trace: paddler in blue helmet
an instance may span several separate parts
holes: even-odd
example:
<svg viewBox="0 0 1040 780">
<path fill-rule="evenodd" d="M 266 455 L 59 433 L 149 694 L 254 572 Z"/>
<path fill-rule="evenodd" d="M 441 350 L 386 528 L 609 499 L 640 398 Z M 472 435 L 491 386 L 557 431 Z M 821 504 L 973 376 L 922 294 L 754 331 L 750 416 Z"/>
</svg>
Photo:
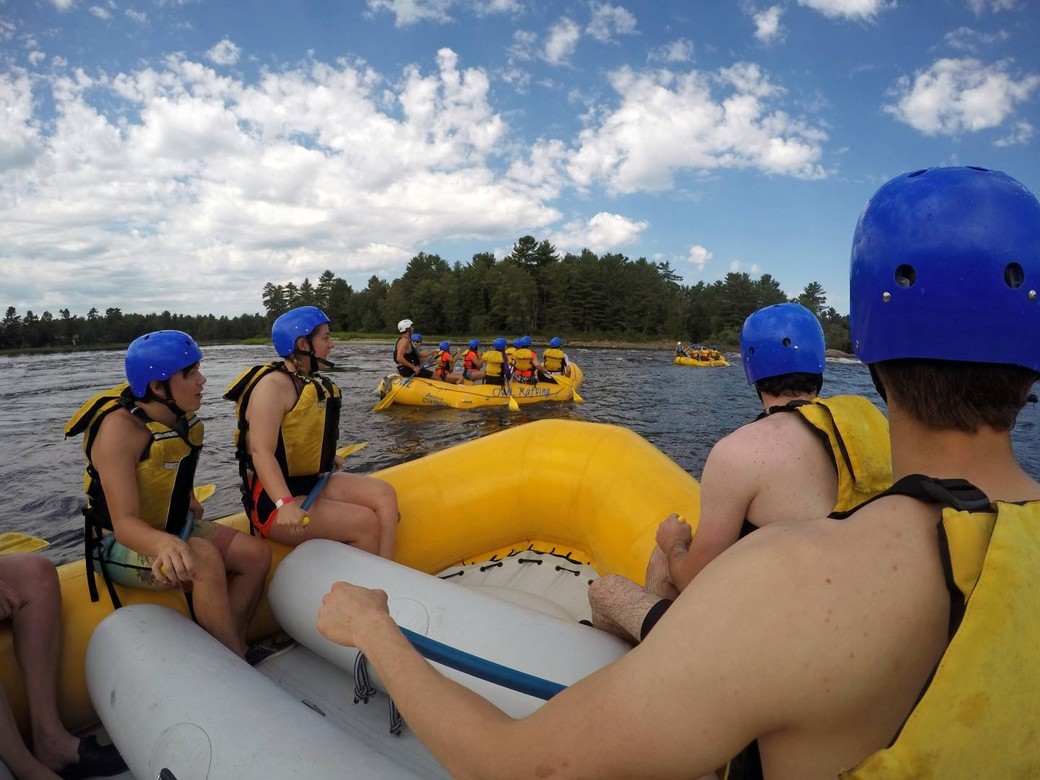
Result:
<svg viewBox="0 0 1040 780">
<path fill-rule="evenodd" d="M 65 428 L 66 436 L 83 434 L 87 467 L 85 485 L 87 495 L 86 518 L 88 582 L 93 600 L 97 600 L 93 572 L 99 569 L 114 604 L 120 606 L 115 584 L 138 589 L 184 589 L 191 592 L 196 622 L 237 655 L 246 656 L 245 630 L 256 607 L 271 560 L 270 548 L 259 539 L 203 518 L 203 508 L 192 492 L 195 470 L 203 442 L 203 423 L 198 415 L 206 379 L 201 370 L 202 351 L 191 336 L 178 330 L 161 330 L 141 336 L 130 344 L 124 361 L 127 383 L 94 396 L 77 411 Z"/>
<path fill-rule="evenodd" d="M 272 343 L 279 358 L 271 363 L 254 366 L 235 379 L 223 397 L 236 403 L 237 426 L 235 444 L 243 486 L 243 502 L 254 530 L 264 537 L 292 546 L 311 538 L 333 539 L 388 558 L 393 556 L 398 510 L 396 492 L 386 481 L 341 471 L 342 459 L 336 454 L 339 432 L 341 393 L 335 382 L 320 370 L 333 365 L 328 356 L 333 348 L 329 317 L 318 307 L 304 306 L 285 311 L 272 325 Z"/>
<path fill-rule="evenodd" d="M 594 624 L 634 642 L 643 639 L 675 598 L 708 563 L 743 536 L 772 523 L 802 519 L 851 508 L 891 485 L 887 421 L 876 407 L 862 396 L 819 397 L 825 369 L 825 341 L 821 323 L 811 311 L 797 303 L 780 303 L 760 309 L 745 319 L 740 336 L 741 353 L 748 385 L 753 386 L 764 409 L 756 419 L 715 443 L 706 460 L 701 481 L 701 508 L 696 530 L 674 513 L 659 524 L 644 587 L 616 574 L 603 577 L 590 584 L 589 595 Z"/>
<path fill-rule="evenodd" d="M 889 406 L 894 487 L 849 515 L 769 525 L 729 548 L 685 591 L 641 646 L 550 699 L 528 718 L 515 720 L 442 676 L 420 657 L 390 618 L 386 594 L 336 582 L 318 614 L 318 628 L 327 638 L 364 651 L 411 727 L 445 768 L 494 776 L 506 755 L 516 776 L 681 778 L 707 775 L 741 751 L 740 776 L 793 778 L 1032 777 L 1040 759 L 1032 711 L 1040 695 L 1040 577 L 1040 484 L 1017 464 L 1009 433 L 1040 373 L 1040 344 L 1027 336 L 1040 331 L 1040 204 L 1024 186 L 1007 175 L 979 168 L 941 168 L 904 174 L 882 186 L 866 205 L 855 232 L 852 250 L 850 312 L 854 350 L 873 372 Z"/>
</svg>

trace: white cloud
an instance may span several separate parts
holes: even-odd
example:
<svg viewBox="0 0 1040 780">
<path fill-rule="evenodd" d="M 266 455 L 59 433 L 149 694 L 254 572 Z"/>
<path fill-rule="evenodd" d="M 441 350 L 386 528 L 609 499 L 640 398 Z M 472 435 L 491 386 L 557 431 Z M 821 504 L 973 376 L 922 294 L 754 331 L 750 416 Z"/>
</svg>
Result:
<svg viewBox="0 0 1040 780">
<path fill-rule="evenodd" d="M 215 64 L 224 66 L 228 66 L 236 64 L 240 57 L 241 52 L 238 46 L 229 39 L 224 38 L 209 50 L 206 53 L 206 57 Z"/>
<path fill-rule="evenodd" d="M 577 221 L 568 222 L 560 232 L 554 234 L 549 240 L 559 248 L 570 251 L 579 251 L 586 248 L 597 253 L 607 252 L 626 245 L 633 244 L 650 224 L 644 221 L 634 221 L 622 215 L 600 212 L 585 222 Z"/>
<path fill-rule="evenodd" d="M 1012 114 L 1017 104 L 1026 100 L 1032 91 L 1040 85 L 1040 75 L 1029 74 L 1016 79 L 1007 70 L 1007 63 L 986 66 L 976 59 L 939 59 L 924 71 L 918 71 L 912 80 L 905 76 L 900 78 L 894 90 L 897 102 L 885 106 L 884 110 L 903 122 L 928 135 L 942 134 L 955 135 L 999 126 Z"/>
<path fill-rule="evenodd" d="M 6 179 L 13 169 L 26 167 L 34 161 L 39 150 L 39 127 L 33 115 L 32 81 L 24 70 L 15 68 L 0 74 L 0 137 L 5 141 L 0 146 L 0 179 Z M 17 194 L 12 187 L 6 186 L 0 189 L 0 207 Z"/>
<path fill-rule="evenodd" d="M 751 275 L 759 274 L 761 270 L 759 265 L 756 263 L 752 263 L 748 264 L 738 260 L 735 260 L 730 263 L 729 271 L 733 273 L 747 273 Z"/>
<path fill-rule="evenodd" d="M 403 27 L 423 21 L 448 22 L 451 18 L 448 12 L 455 0 L 365 0 L 369 11 L 374 12 L 385 10 L 391 12 L 395 17 L 395 26 Z"/>
<path fill-rule="evenodd" d="M 993 33 L 983 33 L 963 26 L 948 33 L 943 37 L 946 44 L 953 48 L 968 51 L 975 51 L 982 47 L 1004 42 L 1008 40 L 1009 34 L 1003 30 Z"/>
<path fill-rule="evenodd" d="M 111 19 L 111 13 L 109 9 L 101 6 L 90 6 L 87 11 L 92 15 L 100 19 L 107 20 Z"/>
<path fill-rule="evenodd" d="M 76 0 L 50 0 L 51 4 L 60 12 L 64 12 L 69 10 L 75 6 Z"/>
<path fill-rule="evenodd" d="M 339 276 L 399 273 L 401 263 L 431 241 L 470 238 L 496 239 L 524 231 L 548 231 L 561 215 L 545 201 L 559 194 L 561 145 L 553 141 L 533 150 L 523 165 L 510 165 L 507 125 L 488 103 L 489 81 L 483 70 L 461 68 L 453 51 L 442 48 L 430 73 L 411 66 L 392 84 L 363 65 L 308 63 L 247 83 L 182 57 L 171 57 L 159 68 L 90 77 L 78 71 L 53 80 L 54 118 L 44 133 L 29 74 L 9 69 L 0 75 L 0 175 L 0 290 L 25 290 L 11 305 L 44 309 L 120 306 L 128 310 L 237 313 L 259 309 L 259 288 L 268 280 L 278 283 L 331 269 Z M 588 234 L 602 241 L 624 239 L 626 224 L 605 218 L 589 222 Z M 154 268 L 175 268 L 184 283 L 155 286 Z M 205 285 L 205 301 L 188 281 Z"/>
<path fill-rule="evenodd" d="M 545 61 L 554 65 L 564 64 L 574 52 L 581 34 L 581 28 L 571 19 L 564 17 L 559 20 L 550 30 L 541 55 Z"/>
<path fill-rule="evenodd" d="M 614 35 L 635 34 L 636 30 L 636 19 L 630 12 L 621 7 L 608 4 L 592 3 L 592 18 L 586 29 L 587 33 L 600 42 L 608 42 L 613 40 Z"/>
<path fill-rule="evenodd" d="M 784 30 L 780 24 L 780 19 L 784 10 L 781 5 L 774 5 L 762 11 L 753 14 L 752 18 L 755 24 L 755 37 L 763 43 L 770 43 L 782 39 L 784 35 Z"/>
<path fill-rule="evenodd" d="M 655 61 L 669 63 L 683 63 L 691 61 L 694 55 L 694 50 L 693 45 L 688 39 L 678 39 L 654 48 L 651 51 L 648 58 L 651 62 Z"/>
<path fill-rule="evenodd" d="M 704 267 L 713 257 L 713 253 L 702 246 L 698 245 L 692 245 L 683 261 L 693 264 L 699 271 L 703 271 Z"/>
<path fill-rule="evenodd" d="M 871 21 L 880 13 L 891 8 L 894 8 L 896 4 L 894 0 L 798 0 L 798 5 L 810 8 L 829 18 L 841 18 L 855 20 Z"/>
<path fill-rule="evenodd" d="M 1027 121 L 1018 121 L 1013 127 L 1010 134 L 1002 138 L 997 140 L 994 145 L 998 147 L 1007 147 L 1017 145 L 1023 145 L 1029 143 L 1033 136 L 1035 131 L 1034 127 Z"/>
<path fill-rule="evenodd" d="M 1016 9 L 1018 5 L 1017 0 L 968 0 L 967 5 L 977 16 L 981 16 L 987 12 L 997 13 L 1003 11 L 1011 11 Z"/>
<path fill-rule="evenodd" d="M 621 100 L 615 108 L 593 113 L 594 123 L 579 134 L 579 145 L 569 159 L 567 170 L 578 187 L 587 188 L 597 181 L 604 182 L 611 193 L 669 189 L 676 174 L 682 170 L 701 171 L 723 168 L 754 168 L 766 173 L 810 179 L 826 175 L 820 161 L 825 132 L 792 117 L 774 105 L 784 95 L 755 64 L 740 63 L 714 73 L 657 71 L 640 73 L 626 67 L 610 74 L 610 82 Z"/>
<path fill-rule="evenodd" d="M 147 23 L 147 16 L 145 13 L 132 9 L 127 8 L 125 12 L 126 16 L 133 21 L 142 24 Z"/>
<path fill-rule="evenodd" d="M 27 55 L 27 59 L 32 66 L 36 67 L 42 62 L 46 60 L 46 55 L 42 51 L 34 50 Z"/>
<path fill-rule="evenodd" d="M 523 10 L 523 6 L 520 0 L 477 0 L 475 7 L 476 12 L 480 15 L 486 15 L 498 13 L 518 13 Z"/>
</svg>

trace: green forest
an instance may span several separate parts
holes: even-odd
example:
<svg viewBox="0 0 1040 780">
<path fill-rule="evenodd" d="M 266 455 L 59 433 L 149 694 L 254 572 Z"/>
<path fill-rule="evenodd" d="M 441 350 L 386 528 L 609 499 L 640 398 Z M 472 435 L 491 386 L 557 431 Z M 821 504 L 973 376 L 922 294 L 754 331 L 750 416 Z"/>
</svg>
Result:
<svg viewBox="0 0 1040 780">
<path fill-rule="evenodd" d="M 676 340 L 736 348 L 743 319 L 761 306 L 789 301 L 779 282 L 767 273 L 754 280 L 748 273 L 730 273 L 722 280 L 685 286 L 670 265 L 612 253 L 559 254 L 550 242 L 523 235 L 502 260 L 487 252 L 475 254 L 469 263 L 450 263 L 437 255 L 420 252 L 411 259 L 401 277 L 389 282 L 372 275 L 364 289 L 356 290 L 328 269 L 313 284 L 308 277 L 299 283 L 265 284 L 259 293 L 263 312 L 236 316 L 125 313 L 116 308 L 92 309 L 83 317 L 61 308 L 56 317 L 49 312 L 20 314 L 10 306 L 0 324 L 0 349 L 36 348 L 125 344 L 143 333 L 166 328 L 182 329 L 204 343 L 267 337 L 272 319 L 295 305 L 317 305 L 327 312 L 337 334 L 395 334 L 397 320 L 410 317 L 423 334 L 463 338 L 528 335 L 540 340 L 558 335 L 570 340 L 652 342 Z M 828 347 L 851 352 L 847 318 L 826 305 L 826 291 L 814 281 L 795 299 L 816 313 L 823 324 Z"/>
</svg>

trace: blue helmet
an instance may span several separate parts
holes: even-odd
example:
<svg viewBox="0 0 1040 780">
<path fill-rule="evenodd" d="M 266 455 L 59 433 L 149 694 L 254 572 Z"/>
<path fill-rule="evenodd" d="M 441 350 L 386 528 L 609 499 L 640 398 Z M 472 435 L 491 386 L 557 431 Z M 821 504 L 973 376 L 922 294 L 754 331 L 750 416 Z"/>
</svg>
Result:
<svg viewBox="0 0 1040 780">
<path fill-rule="evenodd" d="M 904 358 L 955 360 L 1016 365 L 1040 372 L 1040 346 L 1033 337 L 1040 329 L 1040 202 L 1020 183 L 1004 173 L 971 167 L 948 167 L 912 172 L 891 180 L 878 190 L 863 209 L 854 234 L 850 274 L 850 328 L 854 352 L 865 363 Z"/>
<path fill-rule="evenodd" d="M 513 340 L 512 345 L 515 348 L 519 348 L 523 346 L 523 341 L 522 337 Z"/>
<path fill-rule="evenodd" d="M 423 336 L 417 333 L 413 333 L 410 338 L 411 342 L 421 343 L 423 340 Z"/>
<path fill-rule="evenodd" d="M 531 346 L 532 340 L 530 336 L 526 336 L 521 337 L 521 346 L 526 348 Z"/>
<path fill-rule="evenodd" d="M 138 398 L 144 398 L 147 392 L 149 381 L 166 381 L 176 372 L 198 363 L 203 357 L 202 351 L 192 337 L 182 331 L 174 330 L 163 330 L 144 335 L 136 339 L 129 345 L 125 360 L 125 370 L 132 394 Z"/>
<path fill-rule="evenodd" d="M 331 324 L 330 320 L 321 309 L 313 306 L 302 306 L 290 310 L 279 316 L 272 325 L 272 341 L 277 354 L 282 357 L 288 357 L 294 353 L 297 339 L 308 336 L 322 324 Z"/>
<path fill-rule="evenodd" d="M 822 326 L 816 316 L 808 309 L 798 303 L 783 303 L 765 307 L 751 314 L 744 322 L 740 336 L 741 355 L 749 385 L 753 385 L 763 379 L 791 373 L 823 374 L 825 365 L 825 342 Z"/>
<path fill-rule="evenodd" d="M 451 346 L 449 341 L 442 341 L 439 345 L 439 349 L 443 351 L 449 351 Z"/>
<path fill-rule="evenodd" d="M 474 339 L 469 341 L 469 347 L 472 349 L 477 349 L 480 345 L 480 340 L 476 339 Z"/>
<path fill-rule="evenodd" d="M 550 347 L 558 349 L 563 345 L 563 340 L 559 337 L 553 337 L 550 341 Z"/>
<path fill-rule="evenodd" d="M 494 340 L 493 345 L 494 349 L 500 351 L 504 350 L 507 347 L 508 343 L 505 338 L 499 337 Z"/>
</svg>

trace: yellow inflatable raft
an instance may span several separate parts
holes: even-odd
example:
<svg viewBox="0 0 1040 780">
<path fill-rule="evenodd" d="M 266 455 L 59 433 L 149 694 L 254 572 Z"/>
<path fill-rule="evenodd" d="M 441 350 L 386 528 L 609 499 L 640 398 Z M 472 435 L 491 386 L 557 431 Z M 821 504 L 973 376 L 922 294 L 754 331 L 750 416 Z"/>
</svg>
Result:
<svg viewBox="0 0 1040 780">
<path fill-rule="evenodd" d="M 694 519 L 699 516 L 699 488 L 696 480 L 660 451 L 632 431 L 616 426 L 568 420 L 543 420 L 507 429 L 373 474 L 397 488 L 401 514 L 396 561 L 413 569 L 488 589 L 520 594 L 514 601 L 538 608 L 538 602 L 558 602 L 556 578 L 569 583 L 570 601 L 555 613 L 574 620 L 585 599 L 588 579 L 602 573 L 619 573 L 641 583 L 658 522 L 673 511 Z M 91 633 L 113 609 L 99 578 L 100 602 L 90 603 L 84 564 L 82 560 L 59 567 L 62 590 L 64 647 L 59 701 L 64 722 L 75 731 L 98 722 L 85 683 L 84 660 Z M 13 650 L 10 625 L 0 627 L 0 678 L 23 730 L 27 725 L 25 693 Z M 137 591 L 116 587 L 124 604 L 158 603 L 185 614 L 185 602 L 179 592 Z M 250 641 L 277 633 L 279 629 L 265 595 L 250 630 Z M 445 505 L 442 486 L 453 482 L 465 474 L 469 488 Z M 272 574 L 290 549 L 274 543 Z M 221 520 L 245 532 L 247 524 L 241 513 Z M 538 557 L 553 565 L 530 565 Z"/>
<path fill-rule="evenodd" d="M 384 403 L 380 404 L 381 409 L 393 403 L 412 406 L 443 407 L 466 409 L 493 406 L 507 406 L 511 397 L 520 405 L 552 401 L 574 401 L 574 391 L 579 389 L 583 381 L 583 373 L 575 363 L 570 362 L 570 376 L 560 378 L 556 383 L 540 382 L 535 385 L 526 385 L 513 381 L 508 387 L 482 384 L 451 384 L 432 379 L 411 378 L 406 379 L 394 374 L 385 376 L 376 391 Z M 385 403 L 388 396 L 393 396 L 390 404 Z"/>
<path fill-rule="evenodd" d="M 730 365 L 728 361 L 724 358 L 709 360 L 700 360 L 684 356 L 674 356 L 673 363 L 677 365 L 699 367 L 717 367 Z"/>
</svg>

